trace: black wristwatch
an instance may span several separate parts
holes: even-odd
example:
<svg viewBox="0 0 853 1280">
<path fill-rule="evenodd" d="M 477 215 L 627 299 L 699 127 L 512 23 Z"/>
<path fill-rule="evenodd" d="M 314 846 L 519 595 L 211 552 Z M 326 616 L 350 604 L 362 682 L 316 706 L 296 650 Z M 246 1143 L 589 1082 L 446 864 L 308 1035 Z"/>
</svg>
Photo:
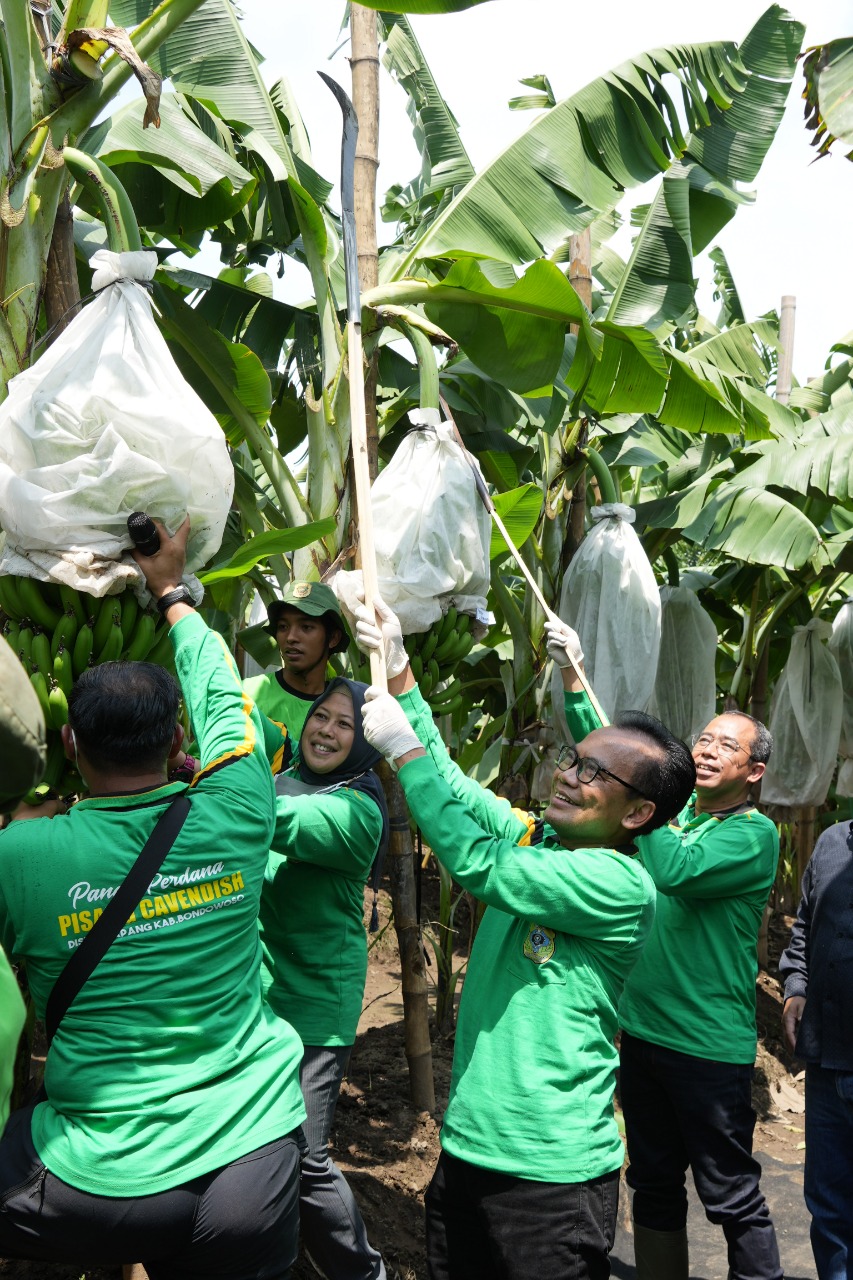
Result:
<svg viewBox="0 0 853 1280">
<path fill-rule="evenodd" d="M 167 610 L 173 605 L 179 603 L 185 603 L 193 608 L 195 604 L 194 598 L 188 587 L 183 584 L 174 590 L 165 594 L 157 600 L 156 607 L 159 613 L 164 617 Z"/>
</svg>

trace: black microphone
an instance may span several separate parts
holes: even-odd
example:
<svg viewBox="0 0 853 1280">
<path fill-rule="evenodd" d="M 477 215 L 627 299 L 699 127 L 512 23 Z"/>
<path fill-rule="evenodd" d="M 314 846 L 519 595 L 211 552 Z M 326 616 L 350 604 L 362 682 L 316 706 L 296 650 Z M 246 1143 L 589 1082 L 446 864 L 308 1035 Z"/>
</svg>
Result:
<svg viewBox="0 0 853 1280">
<path fill-rule="evenodd" d="M 152 519 L 144 512 L 138 511 L 132 513 L 127 520 L 128 533 L 137 550 L 145 556 L 155 555 L 161 548 L 160 538 Z"/>
</svg>

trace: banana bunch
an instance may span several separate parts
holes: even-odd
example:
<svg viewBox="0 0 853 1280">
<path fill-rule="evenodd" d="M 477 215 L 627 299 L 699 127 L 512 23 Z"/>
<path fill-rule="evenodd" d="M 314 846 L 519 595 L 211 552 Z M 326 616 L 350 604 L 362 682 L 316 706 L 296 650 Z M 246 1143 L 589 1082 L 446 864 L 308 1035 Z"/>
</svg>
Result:
<svg viewBox="0 0 853 1280">
<path fill-rule="evenodd" d="M 471 630 L 471 617 L 452 608 L 425 633 L 411 634 L 405 638 L 405 645 L 414 675 L 421 692 L 435 715 L 452 714 L 463 705 L 462 685 L 455 673 L 460 662 L 471 650 L 474 644 L 474 636 Z"/>
<path fill-rule="evenodd" d="M 74 782 L 68 773 L 58 730 L 68 721 L 68 697 L 74 682 L 88 667 L 119 659 L 151 661 L 171 668 L 172 651 L 166 623 L 154 612 L 141 609 L 132 590 L 99 599 L 66 586 L 56 586 L 25 577 L 0 576 L 0 608 L 5 616 L 3 634 L 19 658 L 39 698 L 48 731 L 48 759 L 45 783 L 56 787 L 65 773 L 66 782 Z"/>
</svg>

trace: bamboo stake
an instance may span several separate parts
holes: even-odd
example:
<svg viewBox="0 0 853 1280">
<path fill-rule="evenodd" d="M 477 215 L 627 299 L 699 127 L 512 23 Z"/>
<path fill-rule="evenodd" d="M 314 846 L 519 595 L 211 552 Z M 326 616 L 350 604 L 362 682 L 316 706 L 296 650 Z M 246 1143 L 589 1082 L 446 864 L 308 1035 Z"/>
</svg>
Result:
<svg viewBox="0 0 853 1280">
<path fill-rule="evenodd" d="M 354 169 L 358 122 L 352 103 L 339 84 L 323 72 L 318 73 L 336 97 L 343 115 L 341 194 L 347 305 L 347 354 L 350 403 L 353 478 L 358 519 L 358 531 L 366 607 L 372 611 L 374 598 L 379 594 L 373 531 L 365 401 L 364 373 L 361 328 L 361 309 L 354 204 Z M 387 676 L 383 651 L 379 650 L 370 653 L 371 683 L 387 691 Z"/>
<path fill-rule="evenodd" d="M 778 402 L 787 405 L 789 400 L 793 374 L 793 351 L 796 307 L 796 297 L 791 295 L 783 295 L 781 302 L 780 325 L 780 349 L 777 369 L 776 398 Z"/>
</svg>

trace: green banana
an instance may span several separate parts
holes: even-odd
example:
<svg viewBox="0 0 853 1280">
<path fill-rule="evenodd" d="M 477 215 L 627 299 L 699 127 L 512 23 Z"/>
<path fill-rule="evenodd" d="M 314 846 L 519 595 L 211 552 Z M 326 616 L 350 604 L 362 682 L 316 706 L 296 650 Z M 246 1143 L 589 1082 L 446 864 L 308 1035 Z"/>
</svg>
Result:
<svg viewBox="0 0 853 1280">
<path fill-rule="evenodd" d="M 443 643 L 446 639 L 455 633 L 458 614 L 455 606 L 450 606 L 446 615 L 444 616 L 442 628 L 439 639 L 439 645 Z"/>
<path fill-rule="evenodd" d="M 431 695 L 434 684 L 430 671 L 426 667 L 418 681 L 418 685 L 422 696 L 427 702 Z"/>
<path fill-rule="evenodd" d="M 461 683 L 458 678 L 454 678 L 445 688 L 435 693 L 434 698 L 435 701 L 441 703 L 452 700 L 462 691 Z"/>
<path fill-rule="evenodd" d="M 48 690 L 46 680 L 46 676 L 39 670 L 33 672 L 30 676 L 30 681 L 35 691 L 42 709 L 46 725 L 48 728 L 52 727 L 51 718 L 51 713 L 48 701 Z"/>
<path fill-rule="evenodd" d="M 117 661 L 121 656 L 124 640 L 120 625 L 117 621 L 110 629 L 103 647 L 95 659 L 95 666 L 106 662 Z"/>
<path fill-rule="evenodd" d="M 107 232 L 109 250 L 113 252 L 139 251 L 142 247 L 141 239 L 135 214 L 126 190 L 111 168 L 98 159 L 80 150 L 66 145 L 62 152 L 65 165 L 72 175 L 84 188 L 95 204 Z"/>
<path fill-rule="evenodd" d="M 456 629 L 457 633 L 465 633 L 469 631 L 472 620 L 471 615 L 464 613 L 457 613 Z"/>
<path fill-rule="evenodd" d="M 53 659 L 51 653 L 50 639 L 44 631 L 38 629 L 33 632 L 31 648 L 31 660 L 33 667 L 46 677 L 51 672 Z"/>
<path fill-rule="evenodd" d="M 453 662 L 455 653 L 459 646 L 460 636 L 453 630 L 436 648 L 434 655 L 439 664 L 447 662 Z"/>
<path fill-rule="evenodd" d="M 33 637 L 33 631 L 31 626 L 27 625 L 21 625 L 19 629 L 18 644 L 18 656 L 27 674 L 31 674 L 32 666 L 31 654 Z"/>
<path fill-rule="evenodd" d="M 133 591 L 128 590 L 122 595 L 121 614 L 121 628 L 123 636 L 123 648 L 129 648 L 133 643 L 135 626 L 139 613 L 139 603 Z"/>
<path fill-rule="evenodd" d="M 416 682 L 420 683 L 423 676 L 423 661 L 418 653 L 414 653 L 411 657 L 410 662 L 411 668 Z"/>
<path fill-rule="evenodd" d="M 17 587 L 17 579 L 10 575 L 2 575 L 0 579 L 0 606 L 10 619 L 20 622 L 25 615 L 23 607 Z"/>
<path fill-rule="evenodd" d="M 169 628 L 165 627 L 155 641 L 147 656 L 146 661 L 162 666 L 170 671 L 174 671 L 174 654 L 169 636 Z"/>
<path fill-rule="evenodd" d="M 139 616 L 136 626 L 135 633 L 125 655 L 126 659 L 132 661 L 138 661 L 146 659 L 154 644 L 155 638 L 155 631 L 158 619 L 154 614 L 146 610 Z"/>
<path fill-rule="evenodd" d="M 79 624 L 76 615 L 73 610 L 63 614 L 58 625 L 54 630 L 50 645 L 53 658 L 61 645 L 67 649 L 73 650 Z"/>
<path fill-rule="evenodd" d="M 440 682 L 441 677 L 437 661 L 433 658 L 431 658 L 428 665 L 432 689 Z"/>
<path fill-rule="evenodd" d="M 19 623 L 8 617 L 4 627 L 4 637 L 13 651 L 17 653 L 18 647 Z"/>
<path fill-rule="evenodd" d="M 114 623 L 120 626 L 121 622 L 121 611 L 117 596 L 106 596 L 101 599 L 94 625 L 94 651 L 98 655 L 103 648 L 110 634 L 110 630 Z"/>
<path fill-rule="evenodd" d="M 80 627 L 75 640 L 72 653 L 72 666 L 75 679 L 79 677 L 88 667 L 91 663 L 93 651 L 94 635 L 93 626 L 91 620 L 86 622 Z"/>
<path fill-rule="evenodd" d="M 48 696 L 48 701 L 52 726 L 57 730 L 68 721 L 68 710 L 67 697 L 63 689 L 55 678 L 51 678 Z"/>
<path fill-rule="evenodd" d="M 66 584 L 59 584 L 59 593 L 63 608 L 66 613 L 71 612 L 75 615 L 79 627 L 85 623 L 88 615 L 87 609 L 79 592 Z"/>
<path fill-rule="evenodd" d="M 57 732 L 48 734 L 48 742 L 46 768 L 43 783 L 51 788 L 56 788 L 65 770 L 66 764 L 66 759 L 64 747 L 60 734 Z M 56 708 L 52 708 L 52 715 L 55 723 L 58 712 Z M 58 722 L 63 725 L 67 719 L 67 704 L 66 707 L 66 715 Z M 53 697 L 54 692 L 52 688 L 48 700 Z"/>
<path fill-rule="evenodd" d="M 70 694 L 73 683 L 73 675 L 71 654 L 64 647 L 60 647 L 53 661 L 53 675 L 66 698 Z"/>
<path fill-rule="evenodd" d="M 414 633 L 404 636 L 404 647 L 410 659 L 417 650 L 418 635 Z"/>
<path fill-rule="evenodd" d="M 429 705 L 432 712 L 437 715 L 447 715 L 452 714 L 461 708 L 464 704 L 464 695 L 460 693 L 448 703 L 437 703 L 430 701 Z"/>
<path fill-rule="evenodd" d="M 47 602 L 42 592 L 43 584 L 30 577 L 18 577 L 17 582 L 18 593 L 26 614 L 32 621 L 47 630 L 52 632 L 60 620 L 61 614 Z"/>
<path fill-rule="evenodd" d="M 423 644 L 419 646 L 419 652 L 425 667 L 431 658 L 436 648 L 437 642 L 437 633 L 434 627 L 427 633 Z"/>
</svg>

